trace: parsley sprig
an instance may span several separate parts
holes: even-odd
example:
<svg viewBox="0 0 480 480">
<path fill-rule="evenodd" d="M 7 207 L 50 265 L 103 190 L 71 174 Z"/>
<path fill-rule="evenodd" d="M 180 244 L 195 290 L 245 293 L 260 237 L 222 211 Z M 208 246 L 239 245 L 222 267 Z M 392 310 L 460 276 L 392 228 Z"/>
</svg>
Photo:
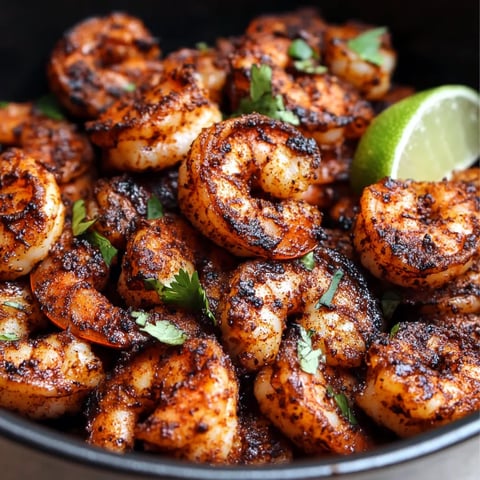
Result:
<svg viewBox="0 0 480 480">
<path fill-rule="evenodd" d="M 141 326 L 140 330 L 155 338 L 162 343 L 170 345 L 182 345 L 188 337 L 186 333 L 171 322 L 167 320 L 156 320 L 153 324 L 151 321 L 151 317 L 148 313 L 141 311 L 134 311 L 130 314 L 135 320 L 137 325 Z"/>
<path fill-rule="evenodd" d="M 216 319 L 209 306 L 209 302 L 205 291 L 201 285 L 196 271 L 190 276 L 187 271 L 182 269 L 174 276 L 174 280 L 168 286 L 161 283 L 158 279 L 150 278 L 144 280 L 146 287 L 155 290 L 163 302 L 175 305 L 190 311 L 202 312 L 216 325 Z"/>
<path fill-rule="evenodd" d="M 320 362 L 325 363 L 326 357 L 321 349 L 314 349 L 312 345 L 312 337 L 315 332 L 312 330 L 307 330 L 303 327 L 299 325 L 299 329 L 300 337 L 297 344 L 297 354 L 301 369 L 306 373 L 315 374 L 318 368 Z"/>
<path fill-rule="evenodd" d="M 250 71 L 251 76 L 249 97 L 241 98 L 238 109 L 235 115 L 256 112 L 270 117 L 276 119 L 290 123 L 294 125 L 299 125 L 299 119 L 293 112 L 286 110 L 283 99 L 283 97 L 279 94 L 274 97 L 272 89 L 272 70 L 270 66 L 263 64 L 259 66 L 253 64 Z"/>
<path fill-rule="evenodd" d="M 366 31 L 354 38 L 349 40 L 347 44 L 350 49 L 356 53 L 363 59 L 377 65 L 382 65 L 384 60 L 384 59 L 380 52 L 381 40 L 381 36 L 388 30 L 384 27 L 378 27 L 380 28 L 371 29 Z"/>
<path fill-rule="evenodd" d="M 358 423 L 356 418 L 354 415 L 352 410 L 349 405 L 347 397 L 344 393 L 336 393 L 333 388 L 330 384 L 327 388 L 327 394 L 334 399 L 343 416 L 348 420 L 350 424 L 355 425 Z"/>
<path fill-rule="evenodd" d="M 73 204 L 72 213 L 72 229 L 74 236 L 85 235 L 86 238 L 91 244 L 99 249 L 106 264 L 110 266 L 113 259 L 116 255 L 118 251 L 110 242 L 109 240 L 99 233 L 89 229 L 96 221 L 96 219 L 86 220 L 86 210 L 84 200 L 80 199 Z"/>
</svg>

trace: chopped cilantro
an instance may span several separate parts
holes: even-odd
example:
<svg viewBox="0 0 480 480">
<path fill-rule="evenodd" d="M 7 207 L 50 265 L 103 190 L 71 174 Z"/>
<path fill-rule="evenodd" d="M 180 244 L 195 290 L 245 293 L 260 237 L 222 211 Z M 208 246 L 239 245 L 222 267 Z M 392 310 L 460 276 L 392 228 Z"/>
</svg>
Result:
<svg viewBox="0 0 480 480">
<path fill-rule="evenodd" d="M 390 338 L 393 338 L 398 332 L 400 328 L 400 323 L 395 323 L 397 324 L 393 325 L 390 331 L 390 335 L 389 333 Z"/>
<path fill-rule="evenodd" d="M 72 217 L 72 229 L 74 236 L 78 236 L 86 232 L 90 226 L 92 226 L 96 221 L 96 219 L 85 221 L 86 215 L 85 201 L 81 199 L 74 202 L 72 210 L 73 210 Z"/>
<path fill-rule="evenodd" d="M 315 266 L 315 260 L 313 252 L 309 252 L 300 258 L 300 261 L 305 268 L 310 271 L 312 271 Z"/>
<path fill-rule="evenodd" d="M 349 40 L 347 44 L 350 49 L 356 53 L 363 59 L 377 65 L 383 65 L 383 56 L 380 54 L 381 36 L 388 30 L 384 27 L 380 27 L 374 29 L 368 30 L 354 38 Z"/>
<path fill-rule="evenodd" d="M 163 206 L 159 199 L 154 195 L 153 195 L 148 199 L 147 206 L 147 219 L 153 219 L 162 218 L 164 215 Z"/>
<path fill-rule="evenodd" d="M 87 238 L 90 243 L 95 246 L 99 249 L 106 264 L 110 266 L 113 259 L 116 255 L 118 251 L 110 242 L 106 237 L 95 231 L 91 231 L 87 233 Z"/>
<path fill-rule="evenodd" d="M 25 306 L 25 305 L 15 301 L 6 301 L 1 304 L 4 306 L 10 307 L 20 311 L 26 312 L 27 310 Z"/>
<path fill-rule="evenodd" d="M 147 333 L 161 342 L 170 345 L 182 345 L 187 338 L 187 334 L 184 331 L 177 327 L 171 322 L 167 320 L 158 320 L 153 323 L 149 323 L 150 316 L 145 312 L 135 311 L 130 313 L 134 319 L 135 318 L 137 324 L 141 327 L 140 330 Z"/>
<path fill-rule="evenodd" d="M 302 39 L 294 39 L 290 45 L 288 51 L 289 56 L 295 59 L 302 60 L 306 60 L 312 58 L 314 55 L 314 50 Z"/>
<path fill-rule="evenodd" d="M 336 393 L 333 388 L 329 385 L 327 388 L 327 392 L 330 397 L 333 397 L 343 416 L 348 420 L 350 424 L 355 425 L 358 423 L 348 403 L 347 397 L 342 393 Z"/>
<path fill-rule="evenodd" d="M 325 355 L 321 349 L 313 349 L 311 338 L 315 331 L 311 330 L 307 331 L 303 327 L 299 325 L 300 338 L 297 344 L 297 353 L 301 369 L 306 373 L 315 374 L 321 361 L 323 364 L 326 360 Z"/>
<path fill-rule="evenodd" d="M 127 92 L 133 92 L 135 91 L 137 87 L 136 84 L 132 83 L 128 83 L 123 86 L 123 90 Z"/>
<path fill-rule="evenodd" d="M 16 334 L 7 332 L 7 333 L 0 334 L 0 341 L 14 341 L 19 340 L 20 337 Z"/>
<path fill-rule="evenodd" d="M 316 304 L 314 308 L 319 309 L 322 305 L 329 308 L 331 307 L 331 303 L 336 292 L 341 279 L 344 273 L 340 268 L 339 270 L 335 271 L 330 284 L 327 290 L 321 297 Z"/>
<path fill-rule="evenodd" d="M 294 62 L 295 69 L 299 71 L 310 74 L 323 74 L 327 72 L 327 67 L 323 65 L 317 65 L 310 59 L 305 60 L 299 60 Z"/>
</svg>

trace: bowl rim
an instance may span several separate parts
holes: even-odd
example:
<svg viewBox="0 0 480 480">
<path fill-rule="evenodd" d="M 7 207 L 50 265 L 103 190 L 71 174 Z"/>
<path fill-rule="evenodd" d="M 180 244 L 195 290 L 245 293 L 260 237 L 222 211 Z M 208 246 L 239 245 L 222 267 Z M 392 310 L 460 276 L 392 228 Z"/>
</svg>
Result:
<svg viewBox="0 0 480 480">
<path fill-rule="evenodd" d="M 0 435 L 15 442 L 42 452 L 53 457 L 59 456 L 64 460 L 91 467 L 126 474 L 148 475 L 154 478 L 166 478 L 200 480 L 211 480 L 213 470 L 217 480 L 267 480 L 327 478 L 334 475 L 360 473 L 396 465 L 435 453 L 463 442 L 480 435 L 480 414 L 477 412 L 449 424 L 407 439 L 401 439 L 367 452 L 343 456 L 322 457 L 321 459 L 303 459 L 287 464 L 220 466 L 193 463 L 160 455 L 153 456 L 145 453 L 138 452 L 119 455 L 87 444 L 83 441 L 22 417 L 12 412 L 0 409 Z"/>
</svg>

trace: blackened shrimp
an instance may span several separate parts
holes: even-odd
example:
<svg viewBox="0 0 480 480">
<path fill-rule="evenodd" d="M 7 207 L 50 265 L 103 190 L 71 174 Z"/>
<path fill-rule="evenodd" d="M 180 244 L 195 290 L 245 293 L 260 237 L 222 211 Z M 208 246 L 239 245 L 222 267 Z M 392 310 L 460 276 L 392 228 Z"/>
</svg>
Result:
<svg viewBox="0 0 480 480">
<path fill-rule="evenodd" d="M 174 456 L 196 462 L 219 463 L 234 463 L 238 460 L 240 443 L 237 413 L 238 387 L 232 364 L 213 337 L 199 338 L 191 337 L 180 347 L 170 347 L 157 343 L 144 349 L 129 360 L 119 364 L 109 375 L 97 393 L 95 402 L 91 409 L 89 425 L 89 443 L 119 452 L 132 450 L 135 441 L 142 441 L 160 451 L 168 451 Z"/>
<path fill-rule="evenodd" d="M 398 330 L 389 334 L 383 334 L 371 345 L 366 357 L 367 368 L 365 388 L 357 397 L 357 402 L 362 409 L 379 424 L 390 429 L 402 437 L 408 437 L 448 423 L 480 410 L 480 358 L 478 348 L 471 339 L 449 329 L 418 322 L 407 322 L 399 324 Z"/>
<path fill-rule="evenodd" d="M 325 353 L 327 364 L 351 368 L 360 365 L 371 340 L 380 331 L 381 319 L 378 307 L 363 278 L 352 262 L 333 250 L 319 248 L 314 251 L 311 270 L 300 260 L 290 261 L 248 261 L 240 265 L 233 273 L 229 283 L 230 287 L 219 306 L 218 315 L 223 341 L 232 358 L 247 370 L 254 371 L 273 362 L 278 354 L 283 333 L 287 325 L 288 317 L 293 318 L 308 331 L 312 331 L 312 343 L 315 348 L 320 348 Z M 331 293 L 332 299 L 328 301 L 322 299 Z"/>
<path fill-rule="evenodd" d="M 315 373 L 307 373 L 301 368 L 298 356 L 298 345 L 299 337 L 292 328 L 283 342 L 278 356 L 273 364 L 262 368 L 255 379 L 254 393 L 261 410 L 288 438 L 305 452 L 311 454 L 330 452 L 344 455 L 367 450 L 373 446 L 373 441 L 357 422 L 353 414 L 353 405 L 354 389 L 357 385 L 356 380 L 348 373 L 320 363 Z M 341 395 L 347 405 L 343 412 L 335 400 L 335 395 Z"/>
<path fill-rule="evenodd" d="M 48 319 L 41 313 L 39 305 L 31 291 L 27 278 L 22 278 L 15 281 L 0 282 L 0 338 L 22 339 L 27 338 L 36 332 L 45 329 L 49 324 Z"/>
<path fill-rule="evenodd" d="M 95 343 L 114 348 L 129 348 L 145 339 L 128 311 L 114 305 L 101 291 L 106 287 L 110 272 L 99 250 L 84 239 L 75 238 L 71 241 L 60 242 L 52 252 L 37 267 L 30 276 L 32 290 L 38 300 L 45 315 L 55 324 L 63 329 L 67 329 L 80 338 Z"/>
<path fill-rule="evenodd" d="M 292 198 L 308 188 L 315 178 L 315 171 L 320 161 L 319 151 L 314 141 L 303 137 L 294 127 L 258 114 L 250 114 L 220 122 L 202 132 L 194 142 L 188 156 L 180 165 L 178 185 L 179 204 L 182 212 L 199 231 L 212 241 L 239 256 L 255 256 L 271 258 L 292 258 L 301 256 L 314 248 L 321 221 L 321 214 L 316 207 Z"/>
<path fill-rule="evenodd" d="M 157 42 L 139 19 L 122 13 L 114 13 L 104 17 L 92 17 L 76 25 L 65 33 L 52 52 L 47 71 L 50 88 L 62 103 L 73 115 L 84 118 L 95 118 L 119 98 L 127 94 L 152 73 L 156 73 L 161 68 L 159 62 L 160 50 Z"/>
<path fill-rule="evenodd" d="M 328 26 L 325 33 L 324 60 L 331 73 L 347 81 L 356 87 L 367 100 L 379 100 L 389 91 L 393 72 L 396 65 L 396 54 L 391 45 L 390 36 L 386 31 L 379 35 L 378 59 L 374 62 L 365 59 L 356 51 L 349 46 L 349 41 L 352 41 L 360 35 L 372 30 L 373 27 L 353 22 L 349 22 L 344 25 L 334 26 Z"/>
<path fill-rule="evenodd" d="M 21 150 L 12 149 L 0 155 L 0 280 L 11 280 L 29 273 L 36 264 L 46 257 L 48 253 L 62 233 L 65 216 L 65 210 L 58 185 L 53 175 L 31 157 L 26 155 Z"/>
<path fill-rule="evenodd" d="M 470 183 L 457 181 L 423 182 L 396 180 L 386 178 L 364 189 L 360 201 L 360 208 L 353 231 L 355 248 L 359 254 L 362 264 L 376 276 L 405 287 L 439 287 L 469 269 L 480 244 L 480 218 L 478 198 L 476 190 Z"/>
<path fill-rule="evenodd" d="M 0 405 L 34 419 L 58 418 L 62 415 L 80 413 L 87 395 L 103 380 L 104 372 L 102 362 L 93 352 L 89 344 L 76 338 L 68 332 L 61 332 L 35 338 L 0 342 Z"/>
<path fill-rule="evenodd" d="M 87 172 L 92 166 L 94 157 L 91 145 L 85 134 L 81 133 L 75 125 L 65 120 L 53 119 L 43 113 L 36 104 L 26 103 L 21 104 L 12 102 L 0 109 L 0 144 L 21 148 L 25 154 L 33 157 L 49 171 L 54 174 L 55 178 L 60 185 L 67 184 Z"/>
<path fill-rule="evenodd" d="M 114 170 L 139 172 L 149 170 L 161 170 L 175 165 L 185 157 L 193 141 L 201 130 L 221 120 L 221 113 L 217 105 L 208 98 L 208 93 L 197 79 L 193 65 L 187 65 L 178 69 L 166 72 L 154 88 L 136 92 L 132 98 L 117 101 L 95 121 L 87 123 L 87 129 L 93 142 L 103 149 L 106 166 Z"/>
</svg>

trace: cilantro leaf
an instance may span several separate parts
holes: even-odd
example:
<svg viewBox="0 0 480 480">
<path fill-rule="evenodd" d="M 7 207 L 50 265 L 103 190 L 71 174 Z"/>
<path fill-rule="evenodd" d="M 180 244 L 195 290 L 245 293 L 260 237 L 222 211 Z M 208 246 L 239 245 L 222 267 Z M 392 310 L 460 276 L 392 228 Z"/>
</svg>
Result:
<svg viewBox="0 0 480 480">
<path fill-rule="evenodd" d="M 72 223 L 72 230 L 74 236 L 78 236 L 86 232 L 90 226 L 92 226 L 96 221 L 96 219 L 85 221 L 86 215 L 86 211 L 85 204 L 84 200 L 81 199 L 74 202 L 73 206 Z"/>
<path fill-rule="evenodd" d="M 297 71 L 310 74 L 323 74 L 327 72 L 327 67 L 323 65 L 318 65 L 311 59 L 304 60 L 299 60 L 294 62 L 294 65 Z"/>
<path fill-rule="evenodd" d="M 380 27 L 374 29 L 368 30 L 347 42 L 348 47 L 363 59 L 377 65 L 382 65 L 384 60 L 382 55 L 380 54 L 381 36 L 388 30 L 384 27 Z"/>
<path fill-rule="evenodd" d="M 129 83 L 128 83 L 123 86 L 123 90 L 127 92 L 133 92 L 135 91 L 137 87 L 135 83 L 131 82 Z"/>
<path fill-rule="evenodd" d="M 15 341 L 20 339 L 20 338 L 17 334 L 9 332 L 1 334 L 0 335 L 0 341 Z"/>
<path fill-rule="evenodd" d="M 28 310 L 25 305 L 15 301 L 8 301 L 3 302 L 2 305 L 5 306 L 24 312 L 27 312 Z"/>
<path fill-rule="evenodd" d="M 196 271 L 190 276 L 187 271 L 180 269 L 179 273 L 174 276 L 174 280 L 168 286 L 164 285 L 156 279 L 152 278 L 146 279 L 144 281 L 147 288 L 155 289 L 162 301 L 176 305 L 190 311 L 202 311 L 216 326 L 216 319 L 210 309 L 208 299 L 204 290 L 200 283 L 198 275 Z"/>
<path fill-rule="evenodd" d="M 99 249 L 106 264 L 110 266 L 113 259 L 117 255 L 118 251 L 110 242 L 106 237 L 95 231 L 91 231 L 87 233 L 87 240 L 93 245 Z"/>
<path fill-rule="evenodd" d="M 350 424 L 355 425 L 358 423 L 354 415 L 352 410 L 349 405 L 347 397 L 342 393 L 336 393 L 333 388 L 329 385 L 327 388 L 327 392 L 329 396 L 334 398 L 335 401 L 343 416 L 348 420 Z"/>
<path fill-rule="evenodd" d="M 303 327 L 299 325 L 300 338 L 297 344 L 297 353 L 301 369 L 306 373 L 315 374 L 318 368 L 320 362 L 324 363 L 326 359 L 325 355 L 321 349 L 313 349 L 311 338 L 315 331 L 311 330 L 307 331 Z"/>
<path fill-rule="evenodd" d="M 341 269 L 338 269 L 333 275 L 331 282 L 327 290 L 321 297 L 316 304 L 314 308 L 319 309 L 322 305 L 329 308 L 331 307 L 331 303 L 335 294 L 341 279 L 344 273 Z"/>
<path fill-rule="evenodd" d="M 397 324 L 393 325 L 391 329 L 389 334 L 390 338 L 393 338 L 398 332 L 400 328 L 400 323 L 395 323 Z"/>
<path fill-rule="evenodd" d="M 164 214 L 163 206 L 159 199 L 154 195 L 153 195 L 148 199 L 147 206 L 147 219 L 154 219 L 161 218 L 165 215 Z"/>
<path fill-rule="evenodd" d="M 146 312 L 136 311 L 131 312 L 132 317 L 136 319 L 136 323 L 141 327 L 140 330 L 147 333 L 161 342 L 170 345 L 182 345 L 186 340 L 188 338 L 186 333 L 171 322 L 167 320 L 158 320 L 153 323 L 149 323 L 148 321 L 150 317 Z"/>
<path fill-rule="evenodd" d="M 66 117 L 62 113 L 60 105 L 55 97 L 51 94 L 47 94 L 37 99 L 35 103 L 35 107 L 44 115 L 54 120 L 62 120 Z"/>
<path fill-rule="evenodd" d="M 312 58 L 314 55 L 314 50 L 302 39 L 298 38 L 298 39 L 293 40 L 289 47 L 288 52 L 289 56 L 295 59 L 302 60 L 306 60 Z"/>
<path fill-rule="evenodd" d="M 309 252 L 300 258 L 300 261 L 307 270 L 312 271 L 315 266 L 315 260 L 313 252 Z"/>
<path fill-rule="evenodd" d="M 295 125 L 299 125 L 299 119 L 293 112 L 286 110 L 282 95 L 273 96 L 272 87 L 272 69 L 267 65 L 252 65 L 251 70 L 250 93 L 250 97 L 245 97 L 240 100 L 239 107 L 235 114 L 240 114 L 256 112 L 270 117 L 271 118 L 287 122 Z"/>
</svg>

